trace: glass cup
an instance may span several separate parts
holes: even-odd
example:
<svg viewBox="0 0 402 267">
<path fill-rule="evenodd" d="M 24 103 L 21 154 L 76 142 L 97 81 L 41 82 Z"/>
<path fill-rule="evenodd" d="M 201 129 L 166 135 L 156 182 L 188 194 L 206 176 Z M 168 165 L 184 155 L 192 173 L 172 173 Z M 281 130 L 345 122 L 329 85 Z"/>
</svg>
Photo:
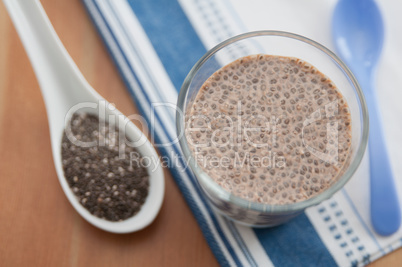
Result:
<svg viewBox="0 0 402 267">
<path fill-rule="evenodd" d="M 192 68 L 182 85 L 178 100 L 178 110 L 176 116 L 176 126 L 181 149 L 203 192 L 215 210 L 229 218 L 242 224 L 257 227 L 268 227 L 281 224 L 302 213 L 306 208 L 318 204 L 327 199 L 344 186 L 347 181 L 352 177 L 359 165 L 366 149 L 368 138 L 368 113 L 363 94 L 354 76 L 344 63 L 330 50 L 316 42 L 302 36 L 290 33 L 277 31 L 258 31 L 238 35 L 219 44 L 207 52 Z M 281 205 L 275 205 L 252 202 L 237 196 L 219 186 L 197 163 L 189 147 L 185 133 L 186 115 L 202 85 L 217 70 L 239 58 L 257 54 L 265 54 L 299 58 L 309 63 L 331 79 L 346 100 L 350 109 L 352 130 L 351 151 L 349 157 L 349 164 L 345 164 L 339 175 L 338 180 L 327 189 L 315 196 L 299 202 Z"/>
</svg>

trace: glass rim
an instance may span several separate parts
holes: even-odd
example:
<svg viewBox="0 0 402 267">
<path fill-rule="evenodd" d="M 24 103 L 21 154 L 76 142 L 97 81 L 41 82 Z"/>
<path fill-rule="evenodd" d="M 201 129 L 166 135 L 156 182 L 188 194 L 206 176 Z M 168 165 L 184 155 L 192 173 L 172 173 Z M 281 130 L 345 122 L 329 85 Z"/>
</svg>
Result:
<svg viewBox="0 0 402 267">
<path fill-rule="evenodd" d="M 201 178 L 206 185 L 216 194 L 225 200 L 243 208 L 260 212 L 278 213 L 303 210 L 311 206 L 316 205 L 329 198 L 346 184 L 356 171 L 362 160 L 367 146 L 369 133 L 369 122 L 367 106 L 363 93 L 356 79 L 353 74 L 343 61 L 330 50 L 317 42 L 301 35 L 283 31 L 263 30 L 249 32 L 234 36 L 220 43 L 205 53 L 195 64 L 186 77 L 183 83 L 178 97 L 176 117 L 176 128 L 181 148 L 185 158 L 191 169 L 195 174 L 197 180 Z M 360 142 L 356 151 L 356 155 L 352 160 L 346 170 L 338 180 L 327 189 L 321 193 L 311 198 L 298 202 L 281 205 L 275 205 L 250 201 L 237 196 L 221 187 L 205 172 L 197 164 L 189 148 L 184 134 L 185 128 L 185 113 L 184 106 L 189 87 L 195 75 L 204 63 L 221 49 L 235 42 L 257 36 L 272 36 L 283 37 L 297 40 L 312 46 L 323 52 L 333 60 L 342 70 L 354 87 L 360 107 L 362 122 L 362 130 Z"/>
</svg>

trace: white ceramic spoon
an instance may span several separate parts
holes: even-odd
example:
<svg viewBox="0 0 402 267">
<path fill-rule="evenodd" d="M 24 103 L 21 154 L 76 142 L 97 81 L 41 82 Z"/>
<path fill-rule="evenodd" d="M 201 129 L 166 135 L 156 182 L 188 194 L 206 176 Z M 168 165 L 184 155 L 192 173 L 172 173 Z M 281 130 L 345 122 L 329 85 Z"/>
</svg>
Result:
<svg viewBox="0 0 402 267">
<path fill-rule="evenodd" d="M 158 156 L 153 147 L 141 131 L 123 115 L 100 96 L 87 82 L 60 41 L 49 20 L 43 8 L 38 0 L 3 0 L 25 48 L 37 77 L 45 103 L 48 117 L 54 163 L 61 186 L 69 201 L 81 216 L 93 225 L 106 231 L 117 233 L 126 233 L 139 230 L 147 226 L 153 221 L 160 209 L 164 194 L 164 176 Z M 106 221 L 90 214 L 78 201 L 65 179 L 62 167 L 61 154 L 61 142 L 63 131 L 68 120 L 74 110 L 80 107 L 80 111 L 96 114 L 102 119 L 110 123 L 118 125 L 121 131 L 125 129 L 127 137 L 134 141 L 138 151 L 151 162 L 148 170 L 150 177 L 150 183 L 149 194 L 139 213 L 129 219 L 119 222 Z"/>
</svg>

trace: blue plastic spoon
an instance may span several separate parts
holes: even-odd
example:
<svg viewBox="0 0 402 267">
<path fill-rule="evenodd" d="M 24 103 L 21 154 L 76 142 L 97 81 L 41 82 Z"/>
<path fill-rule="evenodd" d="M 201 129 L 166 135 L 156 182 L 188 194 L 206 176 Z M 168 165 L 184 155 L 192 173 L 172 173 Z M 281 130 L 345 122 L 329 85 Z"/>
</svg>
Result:
<svg viewBox="0 0 402 267">
<path fill-rule="evenodd" d="M 338 53 L 349 67 L 356 77 L 364 93 L 369 112 L 370 132 L 369 140 L 371 195 L 371 218 L 372 224 L 377 233 L 385 236 L 390 235 L 399 229 L 401 222 L 401 217 L 400 206 L 394 182 L 394 178 L 390 164 L 382 130 L 381 119 L 378 108 L 376 93 L 374 89 L 374 75 L 383 44 L 384 36 L 384 30 L 383 21 L 377 5 L 373 0 L 340 0 L 335 8 L 333 20 L 333 36 Z"/>
</svg>

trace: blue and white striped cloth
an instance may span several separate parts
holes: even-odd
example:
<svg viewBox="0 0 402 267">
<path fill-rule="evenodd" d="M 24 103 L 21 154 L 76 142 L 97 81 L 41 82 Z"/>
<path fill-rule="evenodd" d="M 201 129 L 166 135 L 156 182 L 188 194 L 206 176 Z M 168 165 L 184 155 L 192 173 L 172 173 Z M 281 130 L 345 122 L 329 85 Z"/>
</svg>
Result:
<svg viewBox="0 0 402 267">
<path fill-rule="evenodd" d="M 307 0 L 301 1 L 283 0 L 279 1 L 175 0 L 83 0 L 86 7 L 117 66 L 131 94 L 147 123 L 155 145 L 163 155 L 176 164 L 171 166 L 171 171 L 179 187 L 198 222 L 208 243 L 219 262 L 223 266 L 359 266 L 364 265 L 386 254 L 402 245 L 402 230 L 390 237 L 381 237 L 375 234 L 370 224 L 368 205 L 369 201 L 368 164 L 366 157 L 359 171 L 346 187 L 329 200 L 308 210 L 302 215 L 285 225 L 269 229 L 255 229 L 238 225 L 222 217 L 214 212 L 200 193 L 192 173 L 187 169 L 183 171 L 184 162 L 176 139 L 175 122 L 175 106 L 179 90 L 185 77 L 193 65 L 208 49 L 227 38 L 246 31 L 264 29 L 291 31 L 311 38 L 331 48 L 330 29 L 330 20 L 335 1 L 321 1 Z M 399 48 L 402 42 L 398 27 L 401 23 L 402 4 L 389 0 L 384 0 L 379 3 L 383 11 L 387 28 L 387 39 L 378 81 L 381 86 L 380 104 L 386 103 L 388 109 L 384 110 L 384 119 L 389 122 L 397 119 L 402 110 L 395 96 L 395 85 L 402 85 L 401 53 Z M 397 178 L 402 178 L 402 166 L 396 162 L 401 159 L 402 143 L 398 138 L 402 127 L 386 123 L 386 135 L 391 142 L 390 151 Z M 398 190 L 402 193 L 402 181 L 397 180 Z M 171 103 L 167 107 L 159 103 Z"/>
</svg>

